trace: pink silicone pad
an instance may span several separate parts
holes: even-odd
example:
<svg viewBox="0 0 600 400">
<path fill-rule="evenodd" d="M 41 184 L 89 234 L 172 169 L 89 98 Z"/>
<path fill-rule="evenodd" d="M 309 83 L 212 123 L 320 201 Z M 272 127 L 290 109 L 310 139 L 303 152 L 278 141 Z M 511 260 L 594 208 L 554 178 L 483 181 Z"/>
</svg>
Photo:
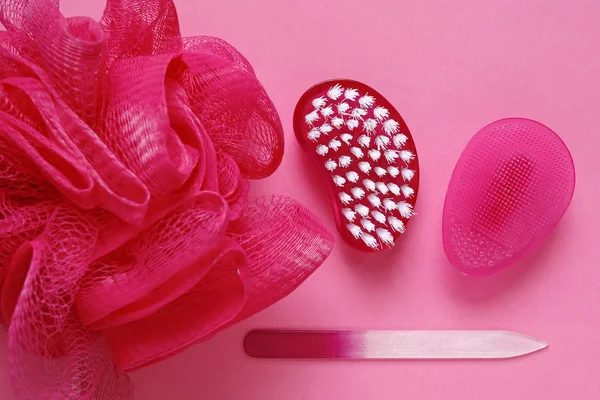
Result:
<svg viewBox="0 0 600 400">
<path fill-rule="evenodd" d="M 443 219 L 443 240 L 445 251 L 450 262 L 464 274 L 474 276 L 487 276 L 497 273 L 519 261 L 538 246 L 541 241 L 550 234 L 567 209 L 573 196 L 575 177 L 573 161 L 565 144 L 552 130 L 535 121 L 517 118 L 511 118 L 494 122 L 480 130 L 471 140 L 460 157 L 451 179 L 446 198 Z"/>
<path fill-rule="evenodd" d="M 298 141 L 317 167 L 327 186 L 338 229 L 343 239 L 351 246 L 361 251 L 372 252 L 392 247 L 405 231 L 408 221 L 414 214 L 414 206 L 418 195 L 419 171 L 416 149 L 410 131 L 398 112 L 381 94 L 363 83 L 351 80 L 330 80 L 311 87 L 300 99 L 294 112 L 294 128 Z"/>
</svg>

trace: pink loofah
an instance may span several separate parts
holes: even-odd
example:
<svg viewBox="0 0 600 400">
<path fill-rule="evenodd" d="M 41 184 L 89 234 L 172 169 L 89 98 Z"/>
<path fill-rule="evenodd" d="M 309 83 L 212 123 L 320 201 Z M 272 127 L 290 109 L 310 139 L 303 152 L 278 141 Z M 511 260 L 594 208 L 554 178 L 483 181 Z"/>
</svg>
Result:
<svg viewBox="0 0 600 400">
<path fill-rule="evenodd" d="M 211 37 L 181 38 L 175 7 L 171 0 L 109 0 L 100 23 L 84 18 L 64 18 L 53 0 L 3 0 L 0 6 L 0 21 L 8 31 L 0 33 L 0 313 L 8 329 L 8 354 L 12 385 L 21 399 L 131 399 L 135 396 L 126 372 L 159 361 L 259 311 L 289 294 L 321 264 L 331 250 L 333 238 L 312 214 L 291 199 L 281 197 L 263 198 L 248 203 L 248 179 L 261 179 L 275 172 L 283 155 L 283 134 L 278 115 L 247 60 L 225 41 Z"/>
</svg>

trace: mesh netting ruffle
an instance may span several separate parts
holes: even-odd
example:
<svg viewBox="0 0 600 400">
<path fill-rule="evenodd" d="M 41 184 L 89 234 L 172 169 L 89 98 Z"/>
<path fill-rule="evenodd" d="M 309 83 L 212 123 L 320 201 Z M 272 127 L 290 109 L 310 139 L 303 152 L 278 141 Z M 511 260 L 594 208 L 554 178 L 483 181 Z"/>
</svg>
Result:
<svg viewBox="0 0 600 400">
<path fill-rule="evenodd" d="M 213 37 L 182 38 L 172 0 L 110 0 L 99 23 L 84 17 L 64 18 L 54 0 L 1 0 L 0 21 L 6 29 L 0 35 L 0 313 L 8 329 L 8 359 L 12 385 L 20 399 L 131 399 L 135 395 L 126 373 L 172 355 L 261 310 L 289 294 L 321 264 L 332 248 L 332 237 L 312 214 L 290 198 L 276 197 L 248 200 L 249 179 L 261 179 L 273 173 L 283 156 L 283 134 L 278 115 L 248 61 L 228 43 Z"/>
</svg>

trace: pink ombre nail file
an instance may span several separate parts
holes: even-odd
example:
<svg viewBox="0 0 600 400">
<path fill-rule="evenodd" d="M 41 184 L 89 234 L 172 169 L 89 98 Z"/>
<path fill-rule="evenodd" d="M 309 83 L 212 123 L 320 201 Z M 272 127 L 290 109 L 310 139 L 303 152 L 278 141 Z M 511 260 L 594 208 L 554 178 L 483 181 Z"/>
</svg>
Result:
<svg viewBox="0 0 600 400">
<path fill-rule="evenodd" d="M 517 357 L 540 350 L 548 346 L 546 342 L 523 334 L 507 331 L 334 331 L 294 331 L 272 330 L 254 330 L 246 336 L 244 343 L 245 352 L 251 357 L 256 358 L 350 359 L 496 359 Z"/>
</svg>

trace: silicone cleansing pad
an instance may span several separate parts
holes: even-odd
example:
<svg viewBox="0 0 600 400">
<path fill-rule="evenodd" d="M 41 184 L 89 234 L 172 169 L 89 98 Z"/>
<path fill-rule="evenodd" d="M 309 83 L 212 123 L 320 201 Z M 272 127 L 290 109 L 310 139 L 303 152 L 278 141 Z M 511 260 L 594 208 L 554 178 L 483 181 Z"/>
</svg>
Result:
<svg viewBox="0 0 600 400">
<path fill-rule="evenodd" d="M 497 273 L 519 261 L 538 246 L 543 239 L 547 237 L 562 217 L 569 205 L 574 191 L 575 177 L 573 161 L 565 144 L 552 130 L 535 121 L 517 118 L 497 121 L 485 127 L 474 136 L 463 152 L 453 173 L 446 197 L 443 218 L 443 240 L 445 251 L 450 262 L 464 274 L 474 276 L 487 276 Z"/>
<path fill-rule="evenodd" d="M 327 186 L 338 230 L 345 241 L 358 250 L 373 252 L 392 247 L 405 231 L 408 220 L 412 217 L 418 190 L 419 172 L 416 149 L 408 128 L 398 112 L 384 97 L 372 88 L 360 82 L 349 80 L 332 80 L 314 86 L 304 93 L 297 105 L 294 115 L 294 128 L 298 141 L 316 165 Z"/>
</svg>

